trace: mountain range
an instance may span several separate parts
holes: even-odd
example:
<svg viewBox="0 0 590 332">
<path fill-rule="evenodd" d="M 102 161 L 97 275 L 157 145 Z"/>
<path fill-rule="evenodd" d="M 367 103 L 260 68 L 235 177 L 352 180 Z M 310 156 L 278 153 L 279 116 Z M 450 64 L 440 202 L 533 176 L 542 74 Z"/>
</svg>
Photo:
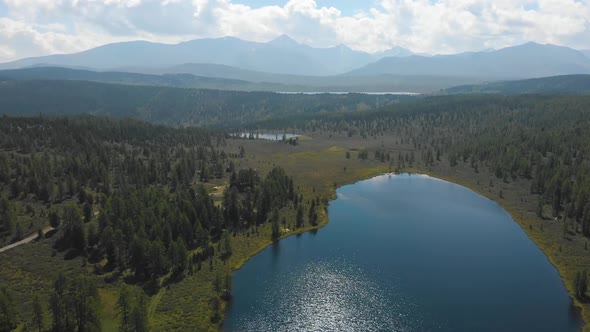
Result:
<svg viewBox="0 0 590 332">
<path fill-rule="evenodd" d="M 174 44 L 166 44 L 143 41 L 135 41 L 109 44 L 74 54 L 55 55 L 24 59 L 0 65 L 0 69 L 12 69 L 39 65 L 64 66 L 83 69 L 116 70 L 127 67 L 161 68 L 191 63 L 204 63 L 237 67 L 242 69 L 272 73 L 322 76 L 338 74 L 349 71 L 388 56 L 404 56 L 413 54 L 409 51 L 398 47 L 381 53 L 371 54 L 353 50 L 343 45 L 327 48 L 314 48 L 297 42 L 287 36 L 283 35 L 267 43 L 247 41 L 232 37 L 209 39 L 200 39 Z"/>
<path fill-rule="evenodd" d="M 177 44 L 167 44 L 139 41 L 109 44 L 78 53 L 29 58 L 0 64 L 0 70 L 39 67 L 64 67 L 80 71 L 61 71 L 54 69 L 12 73 L 3 72 L 5 78 L 26 79 L 27 75 L 32 75 L 29 79 L 74 79 L 127 84 L 154 85 L 241 90 L 308 91 L 395 91 L 432 92 L 460 85 L 471 85 L 489 82 L 575 74 L 590 74 L 590 50 L 580 51 L 556 45 L 531 43 L 495 50 L 489 50 L 448 55 L 420 55 L 399 47 L 373 54 L 353 50 L 343 45 L 327 48 L 315 48 L 299 43 L 284 35 L 266 43 L 247 41 L 231 37 L 193 40 Z"/>
<path fill-rule="evenodd" d="M 531 42 L 526 44 L 493 51 L 481 52 L 470 52 L 453 55 L 440 55 L 428 57 L 415 55 L 404 57 L 387 57 L 350 72 L 348 76 L 365 76 L 386 74 L 397 75 L 420 75 L 477 77 L 491 79 L 516 79 L 573 74 L 590 74 L 590 58 L 580 51 L 565 47 L 553 45 L 544 45 Z"/>
</svg>

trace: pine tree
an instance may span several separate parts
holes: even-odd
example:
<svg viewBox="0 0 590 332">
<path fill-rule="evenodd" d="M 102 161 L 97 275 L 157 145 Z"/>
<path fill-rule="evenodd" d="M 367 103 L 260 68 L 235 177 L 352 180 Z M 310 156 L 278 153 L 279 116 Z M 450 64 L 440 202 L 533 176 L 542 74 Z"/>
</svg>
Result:
<svg viewBox="0 0 590 332">
<path fill-rule="evenodd" d="M 11 295 L 8 289 L 4 286 L 0 286 L 0 331 L 5 332 L 12 331 L 16 326 L 16 313 L 14 307 L 14 303 Z"/>
<path fill-rule="evenodd" d="M 303 205 L 302 207 L 302 204 L 299 204 L 297 211 L 296 220 L 296 228 L 300 228 L 304 226 Z"/>
<path fill-rule="evenodd" d="M 123 283 L 119 289 L 119 296 L 117 302 L 117 313 L 120 318 L 120 323 L 119 327 L 121 332 L 126 332 L 131 331 L 131 321 L 130 317 L 132 308 L 131 307 L 131 296 L 129 286 Z"/>
<path fill-rule="evenodd" d="M 585 299 L 586 295 L 585 296 L 587 289 L 587 273 L 584 269 L 584 271 L 578 271 L 576 275 L 576 277 L 574 281 L 574 286 L 576 297 L 579 299 Z"/>
<path fill-rule="evenodd" d="M 148 312 L 148 300 L 146 295 L 141 291 L 136 291 L 135 300 L 135 305 L 134 305 L 131 313 L 132 331 L 137 332 L 145 332 L 149 331 Z"/>
<path fill-rule="evenodd" d="M 279 218 L 279 213 L 277 209 L 275 209 L 272 214 L 272 221 L 271 219 L 272 226 L 271 224 L 272 229 L 271 238 L 274 242 L 276 240 L 280 237 Z"/>
<path fill-rule="evenodd" d="M 43 309 L 41 301 L 38 295 L 35 295 L 33 299 L 33 305 L 32 303 L 33 311 L 33 324 L 37 327 L 39 332 L 41 332 L 43 328 L 44 318 Z"/>
<path fill-rule="evenodd" d="M 544 218 L 543 213 L 543 206 L 544 204 L 542 196 L 539 196 L 538 200 L 537 209 L 536 213 L 539 218 Z"/>
</svg>

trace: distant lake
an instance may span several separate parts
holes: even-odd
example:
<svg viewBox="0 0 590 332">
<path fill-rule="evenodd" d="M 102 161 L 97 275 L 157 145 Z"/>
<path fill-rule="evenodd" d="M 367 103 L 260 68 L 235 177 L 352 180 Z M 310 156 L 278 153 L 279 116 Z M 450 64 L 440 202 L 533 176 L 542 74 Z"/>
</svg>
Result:
<svg viewBox="0 0 590 332">
<path fill-rule="evenodd" d="M 258 133 L 252 132 L 254 133 L 246 133 L 232 134 L 235 136 L 243 138 L 250 138 L 251 134 L 252 135 L 252 139 L 273 140 L 283 140 L 283 136 L 287 141 L 291 138 L 294 138 L 302 136 L 300 135 L 293 134 L 279 133 Z"/>
<path fill-rule="evenodd" d="M 234 273 L 234 298 L 228 310 L 224 327 L 225 331 L 471 331 L 578 331 L 583 323 L 575 310 L 557 271 L 538 248 L 503 209 L 492 201 L 466 188 L 427 176 L 403 174 L 377 177 L 338 189 L 338 198 L 329 205 L 330 224 L 316 232 L 289 237 L 265 249 Z"/>
<path fill-rule="evenodd" d="M 317 92 L 313 91 L 307 92 L 287 92 L 275 91 L 275 93 L 282 94 L 303 94 L 307 95 L 330 94 L 342 95 L 349 94 L 355 94 L 378 95 L 397 95 L 412 96 L 416 96 L 420 95 L 420 93 L 410 92 Z"/>
</svg>

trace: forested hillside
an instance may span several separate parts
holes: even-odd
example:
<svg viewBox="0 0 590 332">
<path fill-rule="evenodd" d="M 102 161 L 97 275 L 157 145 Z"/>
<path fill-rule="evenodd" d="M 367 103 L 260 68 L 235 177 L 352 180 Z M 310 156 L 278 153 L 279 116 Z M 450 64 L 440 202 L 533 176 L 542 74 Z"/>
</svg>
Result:
<svg viewBox="0 0 590 332">
<path fill-rule="evenodd" d="M 89 114 L 119 117 L 133 117 L 156 123 L 185 126 L 191 125 L 198 126 L 238 127 L 266 119 L 288 115 L 312 114 L 325 112 L 362 111 L 415 97 L 410 96 L 351 94 L 284 94 L 265 92 L 246 92 L 188 89 L 146 86 L 134 86 L 77 81 L 0 81 L 0 113 L 12 115 L 36 115 L 41 114 L 56 115 Z"/>
<path fill-rule="evenodd" d="M 493 94 L 506 94 L 510 95 L 527 94 L 584 95 L 590 94 L 590 75 L 565 75 L 561 76 L 557 76 L 523 80 L 496 82 L 478 85 L 467 85 L 459 86 L 443 90 L 444 93 L 455 94 L 480 93 Z"/>
<path fill-rule="evenodd" d="M 28 68 L 0 71 L 0 80 L 69 80 L 136 85 L 210 89 L 219 89 L 245 91 L 280 91 L 288 88 L 280 84 L 268 83 L 255 83 L 237 79 L 230 79 L 211 77 L 197 76 L 185 73 L 166 74 L 162 75 L 156 75 L 122 72 L 113 71 L 103 72 L 65 68 L 53 67 L 35 67 L 33 68 Z M 295 85 L 291 89 L 296 89 Z"/>
<path fill-rule="evenodd" d="M 416 170 L 452 174 L 485 188 L 489 194 L 524 208 L 518 212 L 535 218 L 520 223 L 555 261 L 572 295 L 582 304 L 587 302 L 587 242 L 590 230 L 590 97 L 537 95 L 517 96 L 481 95 L 408 98 L 376 110 L 339 109 L 338 104 L 367 96 L 329 96 L 308 111 L 292 114 L 286 109 L 307 103 L 319 103 L 317 96 L 249 94 L 174 89 L 164 92 L 157 122 L 172 123 L 186 115 L 181 107 L 165 107 L 173 94 L 191 93 L 203 99 L 201 116 L 212 125 L 227 121 L 227 131 L 167 127 L 136 120 L 86 116 L 54 117 L 34 114 L 30 117 L 3 117 L 0 126 L 0 207 L 2 242 L 7 244 L 48 225 L 57 229 L 40 235 L 38 242 L 15 249 L 21 256 L 4 253 L 0 266 L 0 282 L 10 285 L 2 299 L 18 311 L 14 322 L 34 322 L 31 303 L 41 303 L 53 326 L 63 324 L 73 331 L 85 329 L 71 326 L 69 318 L 79 314 L 65 304 L 80 301 L 76 293 L 107 303 L 89 307 L 77 326 L 96 326 L 94 308 L 113 306 L 120 296 L 127 295 L 140 325 L 163 330 L 183 329 L 192 324 L 218 328 L 231 293 L 231 270 L 272 240 L 326 223 L 321 216 L 336 186 L 387 170 Z M 308 135 L 294 144 L 229 138 L 244 126 L 250 131 L 274 129 Z M 229 95 L 252 108 L 244 108 L 250 125 L 235 125 L 228 117 L 234 110 L 219 114 L 215 103 Z M 120 111 L 148 96 L 151 88 L 139 88 L 136 100 L 121 93 Z M 121 325 L 119 308 L 110 313 L 99 313 L 101 324 Z M 96 96 L 95 85 L 89 83 L 87 93 Z M 268 114 L 252 111 L 267 104 Z M 78 108 L 73 103 L 65 113 L 75 113 Z M 170 312 L 184 315 L 182 320 L 171 318 Z M 136 294 L 139 290 L 149 296 L 148 300 Z M 280 108 L 278 102 L 294 100 Z M 270 100 L 279 106 L 270 110 Z M 37 300 L 29 289 L 36 289 Z"/>
<path fill-rule="evenodd" d="M 303 131 L 322 132 L 330 136 L 346 136 L 360 148 L 356 154 L 347 153 L 346 158 L 356 158 L 389 164 L 389 169 L 431 171 L 435 174 L 445 174 L 455 181 L 467 183 L 478 188 L 485 188 L 485 194 L 511 207 L 519 213 L 513 216 L 549 257 L 558 268 L 572 296 L 583 309 L 584 318 L 588 319 L 587 271 L 590 267 L 587 259 L 588 241 L 590 237 L 590 127 L 590 96 L 483 96 L 450 96 L 425 98 L 416 102 L 404 103 L 373 112 L 350 114 L 329 114 L 269 121 L 259 125 L 264 128 L 293 128 Z"/>
<path fill-rule="evenodd" d="M 194 128 L 180 129 L 152 125 L 136 120 L 121 120 L 84 116 L 67 118 L 34 117 L 30 118 L 2 118 L 0 128 L 0 243 L 7 244 L 48 225 L 55 229 L 44 236 L 41 232 L 37 240 L 48 246 L 41 255 L 51 255 L 57 265 L 53 270 L 37 274 L 36 280 L 15 282 L 10 258 L 0 263 L 0 282 L 11 282 L 10 297 L 17 298 L 17 303 L 7 304 L 9 297 L 0 299 L 3 306 L 18 308 L 19 315 L 0 318 L 0 325 L 7 319 L 27 323 L 32 312 L 28 305 L 33 299 L 29 290 L 31 283 L 42 290 L 35 293 L 37 303 L 49 303 L 52 329 L 58 331 L 85 331 L 100 328 L 97 282 L 128 284 L 139 286 L 150 294 L 156 294 L 162 286 L 177 282 L 201 270 L 203 264 L 208 264 L 208 270 L 226 280 L 229 272 L 223 263 L 232 257 L 232 243 L 235 236 L 263 227 L 273 229 L 267 240 L 278 238 L 282 233 L 279 228 L 279 211 L 303 209 L 302 195 L 298 193 L 292 179 L 278 166 L 265 175 L 249 168 L 237 169 L 234 164 L 247 155 L 243 148 L 226 151 L 224 135 Z M 230 283 L 224 281 L 223 285 L 210 288 L 211 303 L 197 309 L 210 315 L 212 324 L 219 323 L 221 301 L 230 299 Z M 59 274 L 75 257 L 83 257 L 83 267 L 70 270 L 71 278 Z M 81 314 L 70 303 L 87 300 L 77 298 L 81 294 L 95 299 Z M 136 324 L 147 325 L 147 312 L 138 312 L 138 317 L 145 321 Z M 44 263 L 33 260 L 29 264 L 37 271 Z M 92 277 L 88 280 L 75 277 L 85 271 Z M 48 293 L 51 278 L 56 278 L 53 293 Z M 211 181 L 228 184 L 212 189 Z M 200 283 L 209 283 L 208 279 L 199 277 Z M 292 227 L 303 227 L 303 220 Z M 35 259 L 25 254 L 20 259 Z M 148 310 L 143 303 L 140 310 Z"/>
<path fill-rule="evenodd" d="M 469 162 L 475 171 L 482 167 L 489 168 L 498 178 L 508 182 L 520 177 L 532 180 L 530 192 L 542 194 L 543 199 L 540 204 L 551 204 L 553 217 L 566 214 L 568 219 L 576 221 L 573 225 L 585 235 L 590 237 L 590 130 L 590 97 L 546 96 L 450 96 L 426 98 L 417 102 L 403 103 L 380 111 L 350 114 L 336 114 L 272 120 L 261 124 L 264 128 L 294 128 L 304 131 L 322 131 L 345 134 L 351 137 L 376 138 L 394 135 L 413 147 L 414 160 L 422 159 L 427 165 L 444 156 L 453 167 L 458 161 Z M 389 156 L 382 157 L 388 161 L 394 161 L 400 166 L 407 165 L 407 156 Z M 376 155 L 383 155 L 382 151 L 371 151 Z"/>
</svg>

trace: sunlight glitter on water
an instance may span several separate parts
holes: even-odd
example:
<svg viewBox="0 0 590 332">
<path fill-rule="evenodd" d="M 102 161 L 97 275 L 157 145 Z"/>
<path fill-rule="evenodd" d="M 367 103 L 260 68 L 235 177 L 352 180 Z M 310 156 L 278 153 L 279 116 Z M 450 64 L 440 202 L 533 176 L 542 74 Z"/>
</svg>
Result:
<svg viewBox="0 0 590 332">
<path fill-rule="evenodd" d="M 450 331 L 548 331 L 579 331 L 582 325 L 579 317 L 571 317 L 571 302 L 558 273 L 543 254 L 500 206 L 466 188 L 425 176 L 388 174 L 338 189 L 338 199 L 329 204 L 330 224 L 320 230 L 281 240 L 255 256 L 234 274 L 234 298 L 229 305 L 224 331 Z"/>
<path fill-rule="evenodd" d="M 380 288 L 378 284 L 372 281 L 359 269 L 350 264 L 339 262 L 338 264 L 319 262 L 308 264 L 304 270 L 297 272 L 290 282 L 290 287 L 281 287 L 281 293 L 266 293 L 260 301 L 276 303 L 277 307 L 273 310 L 276 315 L 269 315 L 263 312 L 256 312 L 255 316 L 237 324 L 250 331 L 410 331 L 405 322 L 407 315 L 402 313 L 402 307 L 408 305 L 401 297 L 392 305 L 388 291 Z"/>
</svg>

